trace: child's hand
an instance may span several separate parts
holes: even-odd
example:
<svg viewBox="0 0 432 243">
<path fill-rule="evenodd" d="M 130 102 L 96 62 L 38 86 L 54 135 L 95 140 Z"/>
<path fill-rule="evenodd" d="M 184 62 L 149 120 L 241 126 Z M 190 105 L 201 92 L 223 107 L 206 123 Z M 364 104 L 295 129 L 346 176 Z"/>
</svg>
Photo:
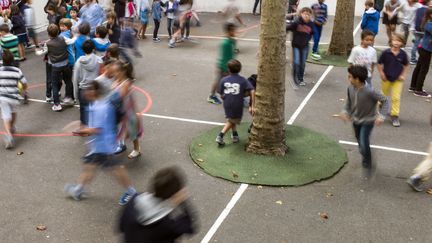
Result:
<svg viewBox="0 0 432 243">
<path fill-rule="evenodd" d="M 380 74 L 380 75 L 382 81 L 386 81 L 387 79 L 385 75 L 386 74 Z"/>
<path fill-rule="evenodd" d="M 338 118 L 345 122 L 351 122 L 351 118 L 348 114 L 344 113 L 340 113 Z"/>
<path fill-rule="evenodd" d="M 403 81 L 405 81 L 405 77 L 402 75 L 400 76 L 399 76 L 398 80 Z"/>
<path fill-rule="evenodd" d="M 249 112 L 253 117 L 254 115 L 255 111 L 254 107 L 250 106 L 249 107 Z"/>
<path fill-rule="evenodd" d="M 379 126 L 384 123 L 384 119 L 380 117 L 376 119 L 374 123 L 375 123 L 376 126 Z"/>
</svg>

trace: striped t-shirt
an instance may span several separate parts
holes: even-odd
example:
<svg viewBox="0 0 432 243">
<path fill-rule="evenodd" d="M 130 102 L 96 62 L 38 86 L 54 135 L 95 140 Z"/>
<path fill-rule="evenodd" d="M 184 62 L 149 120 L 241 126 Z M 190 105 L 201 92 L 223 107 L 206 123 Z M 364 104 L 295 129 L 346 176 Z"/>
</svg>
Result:
<svg viewBox="0 0 432 243">
<path fill-rule="evenodd" d="M 14 59 L 17 60 L 21 59 L 20 58 L 18 48 L 19 41 L 18 43 L 18 37 L 14 35 L 9 33 L 0 38 L 0 45 L 3 50 L 8 50 L 14 55 Z"/>
<path fill-rule="evenodd" d="M 22 98 L 18 89 L 18 81 L 24 84 L 28 82 L 27 81 L 24 76 L 22 72 L 19 68 L 11 66 L 2 66 L 0 69 L 0 102 L 15 103 L 15 104 L 19 103 L 19 99 Z"/>
</svg>

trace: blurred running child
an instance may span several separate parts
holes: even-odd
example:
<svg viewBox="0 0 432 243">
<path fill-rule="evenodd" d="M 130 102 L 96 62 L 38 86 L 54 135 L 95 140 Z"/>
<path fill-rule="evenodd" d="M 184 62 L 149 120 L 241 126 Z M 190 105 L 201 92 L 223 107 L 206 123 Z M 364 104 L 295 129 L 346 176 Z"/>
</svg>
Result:
<svg viewBox="0 0 432 243">
<path fill-rule="evenodd" d="M 118 159 L 114 156 L 114 152 L 116 145 L 116 129 L 115 110 L 112 103 L 121 98 L 123 91 L 111 96 L 107 99 L 101 95 L 101 88 L 98 82 L 92 81 L 85 86 L 84 96 L 89 105 L 89 121 L 88 126 L 84 126 L 73 133 L 76 135 L 86 137 L 90 136 L 89 141 L 89 152 L 83 158 L 83 168 L 76 184 L 67 184 L 64 191 L 71 197 L 76 200 L 80 200 L 85 192 L 85 187 L 88 186 L 95 176 L 98 168 L 100 167 L 109 171 L 126 190 L 119 200 L 119 205 L 124 205 L 137 193 L 134 188 L 125 168 Z M 85 43 L 92 44 L 90 40 Z"/>
<path fill-rule="evenodd" d="M 312 53 L 311 57 L 314 59 L 318 60 L 322 59 L 319 53 L 319 44 L 322 33 L 323 27 L 326 24 L 328 16 L 328 8 L 326 4 L 323 2 L 326 0 L 318 0 L 318 3 L 313 4 L 311 8 L 313 12 L 314 18 L 314 23 L 313 36 L 314 44 L 312 49 Z"/>
<path fill-rule="evenodd" d="M 219 91 L 223 100 L 223 103 L 225 114 L 227 121 L 225 125 L 219 134 L 216 138 L 216 142 L 220 145 L 224 145 L 224 135 L 230 130 L 232 130 L 232 134 L 231 138 L 233 143 L 238 143 L 240 138 L 236 128 L 237 124 L 240 124 L 243 115 L 244 103 L 244 98 L 245 94 L 249 93 L 250 97 L 251 104 L 249 108 L 249 112 L 253 115 L 255 104 L 255 91 L 251 83 L 243 77 L 239 75 L 241 68 L 241 63 L 237 60 L 233 59 L 228 62 L 228 67 L 230 75 L 222 79 L 220 83 Z"/>
<path fill-rule="evenodd" d="M 351 65 L 361 65 L 366 67 L 368 71 L 368 76 L 366 81 L 367 85 L 372 86 L 372 77 L 374 70 L 374 66 L 377 62 L 377 55 L 376 50 L 372 47 L 374 42 L 375 37 L 374 33 L 369 30 L 364 30 L 361 34 L 361 44 L 353 48 L 347 61 Z"/>
<path fill-rule="evenodd" d="M 346 122 L 352 122 L 355 134 L 362 157 L 362 164 L 363 168 L 367 169 L 369 174 L 372 172 L 372 157 L 370 147 L 370 135 L 374 126 L 375 125 L 379 125 L 383 123 L 388 109 L 388 102 L 386 97 L 375 91 L 369 86 L 365 85 L 366 80 L 368 77 L 368 71 L 365 66 L 357 65 L 353 65 L 348 68 L 348 74 L 349 86 L 347 90 L 347 97 L 344 109 L 343 110 L 339 117 Z M 377 113 L 378 102 L 381 102 L 381 110 Z"/>
<path fill-rule="evenodd" d="M 35 30 L 36 23 L 35 19 L 35 15 L 34 10 L 32 6 L 33 0 L 24 0 L 25 4 L 23 8 L 23 13 L 25 21 L 25 24 L 27 29 L 28 37 L 32 39 L 34 44 L 36 48 L 39 48 L 39 44 L 36 31 Z"/>
<path fill-rule="evenodd" d="M 117 22 L 116 18 L 116 14 L 113 12 L 109 12 L 107 15 L 107 23 L 106 27 L 108 30 L 108 34 L 110 42 L 113 43 L 119 44 L 120 37 L 121 35 L 121 31 L 120 27 Z"/>
<path fill-rule="evenodd" d="M 408 56 L 406 52 L 400 48 L 405 45 L 405 38 L 400 34 L 394 34 L 392 38 L 391 44 L 391 48 L 384 50 L 381 55 L 378 61 L 378 70 L 382 80 L 381 87 L 383 95 L 387 97 L 391 93 L 391 119 L 393 127 L 399 127 L 400 125 L 399 117 L 400 109 L 400 103 L 403 87 L 406 76 L 409 69 Z"/>
<path fill-rule="evenodd" d="M 208 102 L 214 104 L 220 104 L 223 102 L 216 96 L 216 91 L 218 88 L 221 79 L 229 74 L 228 69 L 227 63 L 235 57 L 236 41 L 235 39 L 236 27 L 233 23 L 226 23 L 224 26 L 225 38 L 221 42 L 219 46 L 219 56 L 217 64 L 217 77 L 213 82 L 211 88 L 210 94 L 207 99 Z"/>
<path fill-rule="evenodd" d="M 26 93 L 27 86 L 27 82 L 21 70 L 13 65 L 14 63 L 14 57 L 12 53 L 8 50 L 3 50 L 2 56 L 3 64 L 0 68 L 0 108 L 4 126 L 5 132 L 5 149 L 11 149 L 14 145 L 13 135 L 15 132 L 15 123 L 17 118 L 16 107 L 20 102 L 22 98 L 21 94 Z M 21 93 L 18 87 L 20 83 L 23 88 L 23 92 Z"/>
<path fill-rule="evenodd" d="M 289 31 L 293 31 L 292 39 L 293 57 L 293 76 L 294 84 L 293 86 L 295 90 L 298 89 L 298 86 L 305 86 L 304 75 L 306 63 L 309 51 L 309 42 L 313 35 L 314 25 L 311 20 L 312 10 L 306 7 L 301 9 L 299 17 L 295 20 L 287 25 L 286 30 Z"/>
</svg>

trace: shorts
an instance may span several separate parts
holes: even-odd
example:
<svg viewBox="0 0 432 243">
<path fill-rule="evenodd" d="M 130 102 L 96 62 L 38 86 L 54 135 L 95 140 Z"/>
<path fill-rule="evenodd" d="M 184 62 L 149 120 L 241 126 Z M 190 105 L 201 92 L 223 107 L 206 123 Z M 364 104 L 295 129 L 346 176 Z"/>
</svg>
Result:
<svg viewBox="0 0 432 243">
<path fill-rule="evenodd" d="M 82 159 L 84 164 L 91 164 L 103 167 L 104 168 L 109 168 L 114 167 L 120 165 L 120 160 L 115 157 L 114 155 L 99 153 L 91 153 L 93 154 L 88 154 L 83 157 Z"/>
<path fill-rule="evenodd" d="M 34 29 L 33 28 L 29 28 L 27 29 L 28 35 L 28 37 L 31 38 L 35 38 L 37 35 Z M 36 42 L 35 44 L 37 44 Z"/>
<path fill-rule="evenodd" d="M 18 39 L 18 42 L 21 43 L 27 43 L 27 34 L 25 33 L 23 34 L 19 34 L 17 35 Z"/>
<path fill-rule="evenodd" d="M 237 125 L 241 123 L 242 118 L 227 118 L 227 121 L 233 124 L 237 124 Z"/>
<path fill-rule="evenodd" d="M 16 108 L 15 105 L 4 101 L 0 101 L 0 106 L 2 118 L 4 121 L 8 121 L 12 120 L 12 113 L 15 113 Z"/>
<path fill-rule="evenodd" d="M 398 18 L 399 17 L 395 16 L 391 19 L 389 19 L 389 16 L 385 13 L 384 12 L 383 17 L 382 23 L 385 25 L 397 25 L 398 23 Z"/>
</svg>

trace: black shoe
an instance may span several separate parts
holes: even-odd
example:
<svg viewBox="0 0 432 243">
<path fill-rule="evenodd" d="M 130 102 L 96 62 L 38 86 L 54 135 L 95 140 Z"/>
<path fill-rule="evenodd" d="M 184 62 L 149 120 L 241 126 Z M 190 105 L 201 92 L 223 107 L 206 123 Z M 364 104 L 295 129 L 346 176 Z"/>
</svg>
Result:
<svg viewBox="0 0 432 243">
<path fill-rule="evenodd" d="M 122 144 L 120 144 L 120 146 L 119 144 L 117 148 L 114 153 L 115 154 L 120 154 L 124 152 L 124 150 L 125 152 L 127 148 L 126 145 Z"/>
</svg>

